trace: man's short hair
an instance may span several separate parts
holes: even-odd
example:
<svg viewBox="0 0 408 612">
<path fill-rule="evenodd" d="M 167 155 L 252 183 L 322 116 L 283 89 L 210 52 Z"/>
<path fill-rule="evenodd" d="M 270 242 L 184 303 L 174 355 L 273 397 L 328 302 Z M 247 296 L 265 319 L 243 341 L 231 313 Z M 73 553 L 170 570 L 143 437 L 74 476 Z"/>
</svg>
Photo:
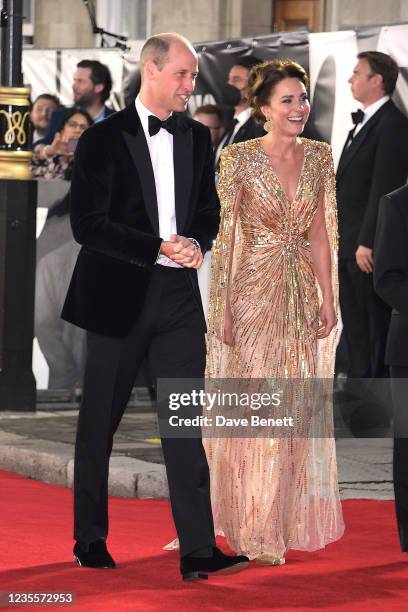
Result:
<svg viewBox="0 0 408 612">
<path fill-rule="evenodd" d="M 57 107 L 61 106 L 60 105 L 60 101 L 58 97 L 54 95 L 46 93 L 45 93 L 38 95 L 32 103 L 32 107 L 38 100 L 42 99 L 54 102 Z"/>
<path fill-rule="evenodd" d="M 357 55 L 357 59 L 363 59 L 367 61 L 373 74 L 378 74 L 382 76 L 383 80 L 383 87 L 385 94 L 390 95 L 394 92 L 399 73 L 399 69 L 398 65 L 392 57 L 384 53 L 376 51 L 364 51 Z"/>
<path fill-rule="evenodd" d="M 198 107 L 194 112 L 194 116 L 200 114 L 209 114 L 216 115 L 218 118 L 221 124 L 222 124 L 224 119 L 222 110 L 217 106 L 213 104 L 206 104 L 208 105 L 203 105 Z"/>
<path fill-rule="evenodd" d="M 162 69 L 168 58 L 169 51 L 172 44 L 178 43 L 190 49 L 194 53 L 194 49 L 190 41 L 180 34 L 174 33 L 163 33 L 161 34 L 153 35 L 147 39 L 142 48 L 140 56 L 140 62 L 142 66 L 149 60 L 153 61 L 160 71 Z"/>
<path fill-rule="evenodd" d="M 233 62 L 232 66 L 240 66 L 247 69 L 249 71 L 255 66 L 263 62 L 264 61 L 260 59 L 253 56 L 246 56 L 239 58 Z"/>
<path fill-rule="evenodd" d="M 81 61 L 77 64 L 77 68 L 81 68 L 90 69 L 91 73 L 90 77 L 94 85 L 104 84 L 104 88 L 100 94 L 102 104 L 109 98 L 112 87 L 112 79 L 110 71 L 108 67 L 100 62 L 96 60 L 88 60 L 86 59 Z"/>
</svg>

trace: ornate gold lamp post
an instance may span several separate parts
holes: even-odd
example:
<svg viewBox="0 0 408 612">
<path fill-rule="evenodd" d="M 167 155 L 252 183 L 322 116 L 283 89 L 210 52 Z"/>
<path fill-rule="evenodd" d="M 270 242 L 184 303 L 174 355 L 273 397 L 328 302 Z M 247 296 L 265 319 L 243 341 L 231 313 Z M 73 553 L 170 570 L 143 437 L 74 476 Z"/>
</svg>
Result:
<svg viewBox="0 0 408 612">
<path fill-rule="evenodd" d="M 0 179 L 6 179 L 10 178 L 26 180 L 31 178 L 30 164 L 31 156 L 31 152 L 28 148 L 30 140 L 29 135 L 29 88 L 23 87 L 0 87 L 0 131 L 1 137 L 0 160 Z"/>
<path fill-rule="evenodd" d="M 31 156 L 30 143 L 30 122 L 29 118 L 30 108 L 30 91 L 28 87 L 23 87 L 21 68 L 22 44 L 22 0 L 5 0 L 1 14 L 2 37 L 1 54 L 0 118 L 0 179 L 18 179 L 25 180 L 31 178 L 30 165 Z"/>
<path fill-rule="evenodd" d="M 35 241 L 37 185 L 31 178 L 29 167 L 31 156 L 30 150 L 29 89 L 23 86 L 21 69 L 22 47 L 22 0 L 3 0 L 1 15 L 0 141 L 0 410 L 35 411 L 36 387 L 32 369 L 32 352 L 35 276 Z"/>
</svg>

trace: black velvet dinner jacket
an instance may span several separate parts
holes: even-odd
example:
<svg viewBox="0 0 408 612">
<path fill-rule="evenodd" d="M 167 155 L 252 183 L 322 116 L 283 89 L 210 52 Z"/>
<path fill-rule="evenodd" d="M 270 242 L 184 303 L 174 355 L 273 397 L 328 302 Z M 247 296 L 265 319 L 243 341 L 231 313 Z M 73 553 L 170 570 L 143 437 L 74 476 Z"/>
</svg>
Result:
<svg viewBox="0 0 408 612">
<path fill-rule="evenodd" d="M 408 184 L 383 197 L 380 201 L 376 235 L 374 245 L 374 288 L 383 300 L 393 309 L 388 333 L 385 360 L 388 365 L 401 366 L 408 366 Z"/>
<path fill-rule="evenodd" d="M 396 189 L 405 183 L 408 173 L 408 120 L 397 108 L 390 99 L 370 118 L 357 134 L 348 148 L 344 148 L 339 163 L 336 175 L 339 230 L 339 257 L 355 259 L 355 252 L 359 244 L 373 249 L 379 201 L 382 196 Z"/>
<path fill-rule="evenodd" d="M 71 223 L 74 237 L 82 246 L 74 271 L 62 313 L 62 318 L 82 328 L 109 336 L 123 337 L 130 333 L 141 310 L 161 243 L 154 176 L 147 143 L 134 102 L 123 110 L 89 128 L 81 137 L 76 150 L 71 189 Z M 219 219 L 219 204 L 214 181 L 212 150 L 209 129 L 197 122 L 179 115 L 179 127 L 173 138 L 177 232 L 182 235 L 194 238 L 200 243 L 203 252 L 209 249 L 218 231 Z M 196 271 L 189 270 L 196 298 L 200 300 Z"/>
</svg>

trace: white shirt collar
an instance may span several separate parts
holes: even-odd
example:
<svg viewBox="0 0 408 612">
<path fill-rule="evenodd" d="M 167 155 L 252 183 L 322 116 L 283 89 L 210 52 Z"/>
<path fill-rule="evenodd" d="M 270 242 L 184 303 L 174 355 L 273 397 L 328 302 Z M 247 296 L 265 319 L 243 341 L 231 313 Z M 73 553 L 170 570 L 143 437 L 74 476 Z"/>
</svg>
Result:
<svg viewBox="0 0 408 612">
<path fill-rule="evenodd" d="M 146 134 L 147 132 L 148 134 L 148 119 L 149 115 L 154 114 L 149 111 L 144 105 L 141 100 L 140 95 L 138 94 L 135 101 L 136 110 L 138 114 L 143 128 Z"/>
<path fill-rule="evenodd" d="M 363 123 L 365 123 L 390 99 L 390 95 L 386 95 L 381 98 L 372 104 L 363 109 L 364 113 L 364 118 Z"/>
<path fill-rule="evenodd" d="M 252 108 L 249 107 L 233 117 L 238 121 L 238 122 L 241 126 L 243 124 L 251 117 L 252 113 Z"/>
<path fill-rule="evenodd" d="M 142 124 L 143 130 L 144 128 L 145 133 L 148 133 L 148 117 L 151 115 L 158 116 L 154 112 L 150 111 L 142 102 L 139 94 L 138 94 L 135 101 L 136 110 L 138 114 Z M 171 112 L 169 116 L 172 114 Z"/>
</svg>

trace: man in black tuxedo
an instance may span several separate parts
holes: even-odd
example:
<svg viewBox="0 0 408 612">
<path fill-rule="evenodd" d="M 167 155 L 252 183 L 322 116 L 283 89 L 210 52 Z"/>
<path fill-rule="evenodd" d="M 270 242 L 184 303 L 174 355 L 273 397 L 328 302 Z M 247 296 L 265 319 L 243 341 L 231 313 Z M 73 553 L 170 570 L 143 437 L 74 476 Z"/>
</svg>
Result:
<svg viewBox="0 0 408 612">
<path fill-rule="evenodd" d="M 352 379 L 370 379 L 388 377 L 388 369 L 384 363 L 385 344 L 390 314 L 389 307 L 374 293 L 372 280 L 373 264 L 373 245 L 377 219 L 379 198 L 404 183 L 408 173 L 408 120 L 396 107 L 390 98 L 395 88 L 398 75 L 398 66 L 390 56 L 376 51 L 359 53 L 357 63 L 350 79 L 352 94 L 363 105 L 363 110 L 353 114 L 355 125 L 348 135 L 337 169 L 337 194 L 339 225 L 339 274 L 341 311 L 349 359 L 348 377 Z M 386 415 L 378 413 L 378 420 L 386 420 Z"/>
<path fill-rule="evenodd" d="M 222 149 L 231 144 L 245 141 L 265 135 L 265 130 L 252 118 L 252 110 L 249 105 L 248 100 L 248 79 L 250 71 L 253 67 L 262 62 L 258 59 L 250 56 L 244 57 L 234 63 L 229 72 L 228 77 L 228 85 L 234 87 L 239 92 L 239 102 L 235 105 L 234 114 L 232 121 L 228 126 L 215 151 L 215 164 L 218 165 Z"/>
<path fill-rule="evenodd" d="M 164 34 L 148 38 L 141 52 L 142 87 L 135 103 L 91 128 L 78 143 L 72 182 L 71 222 L 75 238 L 82 246 L 63 310 L 65 319 L 87 330 L 87 360 L 76 442 L 74 490 L 75 519 L 74 526 L 74 555 L 79 564 L 91 567 L 115 567 L 106 547 L 108 528 L 108 468 L 114 433 L 119 425 L 143 357 L 147 355 L 154 378 L 203 378 L 205 363 L 205 321 L 200 298 L 196 272 L 217 233 L 219 221 L 219 204 L 214 185 L 212 150 L 209 130 L 196 121 L 173 114 L 185 111 L 197 77 L 197 55 L 189 42 L 177 34 Z M 180 543 L 181 573 L 184 579 L 199 579 L 210 573 L 242 568 L 249 563 L 246 557 L 228 557 L 216 549 L 210 500 L 208 465 L 200 437 L 179 438 L 165 437 L 162 441 L 173 515 Z"/>
<path fill-rule="evenodd" d="M 402 552 L 408 552 L 408 407 L 407 403 L 408 391 L 408 186 L 406 185 L 382 198 L 380 202 L 374 249 L 374 283 L 375 289 L 381 297 L 393 310 L 388 334 L 386 352 L 386 363 L 390 365 L 391 386 L 394 409 L 394 455 L 393 459 L 394 485 L 397 519 Z"/>
</svg>

